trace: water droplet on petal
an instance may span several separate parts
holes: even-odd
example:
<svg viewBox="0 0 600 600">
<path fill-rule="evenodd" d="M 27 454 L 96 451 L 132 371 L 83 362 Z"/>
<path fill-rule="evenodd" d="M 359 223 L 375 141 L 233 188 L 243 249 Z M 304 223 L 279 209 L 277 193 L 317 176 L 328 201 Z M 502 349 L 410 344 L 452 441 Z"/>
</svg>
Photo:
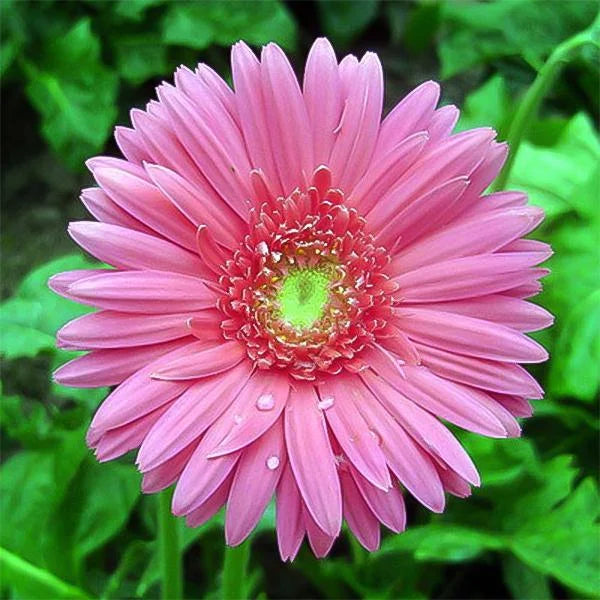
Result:
<svg viewBox="0 0 600 600">
<path fill-rule="evenodd" d="M 269 470 L 274 470 L 278 468 L 280 464 L 280 461 L 278 457 L 279 456 L 273 455 L 267 459 L 266 464 L 266 465 Z"/>
<path fill-rule="evenodd" d="M 381 437 L 375 430 L 371 429 L 369 429 L 369 432 L 379 447 L 380 446 L 382 445 L 382 441 Z"/>
<path fill-rule="evenodd" d="M 234 417 L 234 421 L 236 424 L 240 424 L 243 420 L 243 419 L 242 415 L 238 414 L 237 413 Z"/>
<path fill-rule="evenodd" d="M 275 400 L 273 395 L 269 393 L 263 394 L 257 399 L 256 404 L 257 409 L 263 411 L 268 411 L 273 409 L 275 405 Z"/>
<path fill-rule="evenodd" d="M 259 253 L 265 256 L 268 255 L 269 251 L 268 247 L 265 241 L 262 241 L 257 244 L 256 248 Z"/>
<path fill-rule="evenodd" d="M 326 410 L 333 406 L 334 402 L 334 398 L 332 397 L 326 397 L 317 403 L 317 407 L 321 410 Z"/>
</svg>

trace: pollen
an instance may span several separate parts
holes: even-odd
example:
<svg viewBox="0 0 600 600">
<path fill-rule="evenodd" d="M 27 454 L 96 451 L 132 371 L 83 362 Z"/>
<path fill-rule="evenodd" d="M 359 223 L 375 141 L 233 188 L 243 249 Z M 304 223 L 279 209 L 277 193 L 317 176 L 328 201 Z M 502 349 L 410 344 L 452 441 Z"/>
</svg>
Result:
<svg viewBox="0 0 600 600">
<path fill-rule="evenodd" d="M 285 277 L 277 297 L 281 318 L 290 325 L 299 330 L 308 329 L 324 316 L 324 310 L 329 298 L 329 279 L 326 274 L 317 268 L 296 269 Z"/>
</svg>

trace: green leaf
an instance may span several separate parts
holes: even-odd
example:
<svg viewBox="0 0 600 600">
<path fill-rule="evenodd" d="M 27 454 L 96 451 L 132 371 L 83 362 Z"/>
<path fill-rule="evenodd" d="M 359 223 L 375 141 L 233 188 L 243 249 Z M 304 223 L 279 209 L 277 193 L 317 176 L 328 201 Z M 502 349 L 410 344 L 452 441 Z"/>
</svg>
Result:
<svg viewBox="0 0 600 600">
<path fill-rule="evenodd" d="M 441 74 L 443 80 L 476 66 L 504 57 L 519 56 L 537 68 L 558 43 L 587 27 L 595 17 L 597 7 L 594 1 L 581 0 L 577 2 L 549 3 L 544 0 L 498 0 L 494 2 L 446 2 L 442 5 L 441 18 L 447 31 L 439 46 L 439 54 L 442 67 Z"/>
<path fill-rule="evenodd" d="M 600 594 L 600 528 L 597 522 L 600 504 L 597 487 L 592 479 L 587 479 L 557 508 L 550 512 L 541 512 L 535 517 L 523 523 L 522 527 L 514 533 L 510 541 L 512 551 L 521 560 L 539 572 L 551 575 L 566 585 L 581 593 L 596 597 Z"/>
<path fill-rule="evenodd" d="M 156 75 L 166 74 L 169 69 L 167 62 L 167 50 L 159 37 L 150 34 L 148 35 L 120 36 L 116 39 L 115 48 L 117 67 L 121 76 L 126 80 L 135 85 L 139 84 Z"/>
<path fill-rule="evenodd" d="M 504 580 L 512 594 L 512 597 L 518 600 L 528 600 L 532 599 L 541 600 L 550 600 L 553 598 L 547 577 L 537 572 L 510 555 L 503 558 L 503 566 Z"/>
<path fill-rule="evenodd" d="M 423 526 L 410 528 L 400 536 L 387 538 L 382 545 L 382 551 L 386 552 L 411 551 L 417 560 L 426 561 L 437 560 L 451 562 L 459 562 L 467 560 L 472 560 L 488 549 L 495 550 L 501 549 L 504 545 L 503 539 L 494 533 L 479 531 L 455 524 L 431 524 Z"/>
<path fill-rule="evenodd" d="M 334 2 L 326 0 L 318 0 L 318 7 L 321 23 L 326 34 L 333 42 L 342 46 L 347 46 L 362 33 L 377 16 L 379 8 L 379 0 L 363 0 L 359 2 L 352 0 L 338 0 Z"/>
<path fill-rule="evenodd" d="M 117 115 L 116 100 L 118 81 L 117 75 L 102 64 L 100 53 L 100 41 L 91 29 L 89 18 L 79 20 L 65 35 L 53 38 L 45 46 L 42 58 L 37 62 L 29 62 L 24 65 L 27 79 L 26 93 L 32 103 L 42 116 L 42 133 L 51 147 L 73 168 L 79 169 L 84 159 L 102 148 L 109 134 Z"/>
<path fill-rule="evenodd" d="M 5 549 L 0 547 L 0 572 L 3 585 L 8 585 L 13 589 L 23 598 L 34 598 L 38 600 L 77 599 L 84 599 L 89 597 L 83 591 L 59 579 L 49 572 L 39 568 Z"/>
<path fill-rule="evenodd" d="M 48 529 L 45 541 L 48 563 L 54 572 L 68 579 L 78 579 L 85 558 L 117 534 L 124 527 L 139 496 L 139 475 L 135 469 L 130 466 L 117 463 L 98 464 L 89 454 L 70 486 Z M 71 559 L 70 565 L 67 557 Z"/>
<path fill-rule="evenodd" d="M 180 45 L 201 50 L 213 43 L 228 46 L 242 39 L 251 44 L 260 45 L 273 41 L 288 49 L 295 49 L 297 35 L 295 23 L 287 9 L 281 2 L 274 0 L 265 0 L 257 3 L 244 2 L 236 3 L 215 2 L 171 3 L 163 21 L 163 41 L 169 44 Z"/>
<path fill-rule="evenodd" d="M 549 219 L 553 219 L 573 209 L 583 217 L 590 216 L 596 209 L 597 195 L 591 182 L 596 180 L 600 158 L 600 141 L 588 116 L 580 112 L 572 118 L 562 132 L 556 144 L 550 147 L 536 146 L 527 141 L 522 142 L 510 175 L 507 188 L 525 190 L 529 195 L 531 203 L 543 207 Z"/>
<path fill-rule="evenodd" d="M 10 438 L 18 441 L 25 446 L 38 446 L 46 441 L 50 435 L 52 424 L 49 418 L 48 413 L 44 405 L 37 401 L 31 402 L 17 395 L 10 396 L 2 395 L 0 406 L 0 425 Z"/>
<path fill-rule="evenodd" d="M 459 131 L 482 126 L 492 126 L 498 131 L 502 130 L 511 105 L 511 99 L 504 78 L 500 75 L 494 75 L 478 89 L 467 96 L 457 127 Z"/>
<path fill-rule="evenodd" d="M 21 451 L 5 461 L 0 472 L 0 511 L 4 524 L 0 530 L 0 544 L 28 561 L 41 565 L 45 564 L 41 540 L 53 512 L 62 501 L 68 487 L 87 451 L 84 440 L 83 430 L 62 431 L 53 445 L 43 451 Z"/>
<path fill-rule="evenodd" d="M 551 364 L 549 380 L 549 386 L 554 396 L 570 396 L 590 402 L 596 398 L 600 387 L 600 373 L 598 369 L 600 362 L 600 337 L 598 333 L 600 329 L 600 287 L 578 303 L 562 324 L 559 336 L 553 352 L 555 359 Z"/>
<path fill-rule="evenodd" d="M 136 21 L 140 21 L 144 16 L 145 11 L 149 8 L 163 4 L 168 0 L 119 0 L 113 3 L 115 14 L 125 19 Z"/>
<path fill-rule="evenodd" d="M 17 289 L 15 296 L 0 305 L 0 322 L 4 331 L 0 341 L 0 352 L 10 359 L 21 357 L 32 357 L 43 351 L 55 351 L 54 336 L 58 328 L 70 320 L 91 311 L 91 308 L 81 305 L 57 295 L 48 288 L 47 281 L 50 276 L 62 271 L 97 267 L 98 264 L 87 260 L 81 255 L 68 255 L 45 264 L 35 269 L 27 275 Z"/>
</svg>

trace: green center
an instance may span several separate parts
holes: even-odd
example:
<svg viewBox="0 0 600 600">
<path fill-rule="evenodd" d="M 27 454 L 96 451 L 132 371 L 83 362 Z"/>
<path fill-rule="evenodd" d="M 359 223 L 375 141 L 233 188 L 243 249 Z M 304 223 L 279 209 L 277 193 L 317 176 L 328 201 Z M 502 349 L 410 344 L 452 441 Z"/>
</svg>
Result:
<svg viewBox="0 0 600 600">
<path fill-rule="evenodd" d="M 294 270 L 286 276 L 277 297 L 282 318 L 289 324 L 298 329 L 307 329 L 323 316 L 324 309 L 329 297 L 329 279 L 322 271 L 312 268 Z"/>
</svg>

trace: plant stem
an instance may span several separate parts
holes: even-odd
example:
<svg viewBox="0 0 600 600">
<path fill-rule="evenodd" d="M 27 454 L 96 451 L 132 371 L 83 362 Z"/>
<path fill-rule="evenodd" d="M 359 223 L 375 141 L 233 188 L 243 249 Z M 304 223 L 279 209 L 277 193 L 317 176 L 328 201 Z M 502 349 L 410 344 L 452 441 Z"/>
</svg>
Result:
<svg viewBox="0 0 600 600">
<path fill-rule="evenodd" d="M 538 73 L 533 83 L 527 90 L 517 109 L 509 129 L 507 140 L 510 148 L 510 152 L 506 164 L 495 182 L 494 190 L 504 189 L 526 129 L 535 117 L 540 104 L 555 80 L 563 65 L 569 62 L 575 50 L 586 44 L 591 43 L 599 46 L 600 32 L 600 13 L 592 25 L 585 30 L 564 41 L 556 47 Z"/>
<path fill-rule="evenodd" d="M 227 546 L 225 550 L 222 580 L 222 598 L 229 600 L 241 600 L 245 599 L 244 588 L 244 584 L 246 580 L 246 572 L 250 551 L 250 541 L 248 540 L 236 547 L 231 547 Z"/>
<path fill-rule="evenodd" d="M 171 512 L 172 489 L 167 489 L 160 493 L 158 497 L 158 549 L 161 574 L 161 599 L 166 600 L 181 600 L 183 591 L 182 578 L 182 558 L 178 522 Z"/>
</svg>

